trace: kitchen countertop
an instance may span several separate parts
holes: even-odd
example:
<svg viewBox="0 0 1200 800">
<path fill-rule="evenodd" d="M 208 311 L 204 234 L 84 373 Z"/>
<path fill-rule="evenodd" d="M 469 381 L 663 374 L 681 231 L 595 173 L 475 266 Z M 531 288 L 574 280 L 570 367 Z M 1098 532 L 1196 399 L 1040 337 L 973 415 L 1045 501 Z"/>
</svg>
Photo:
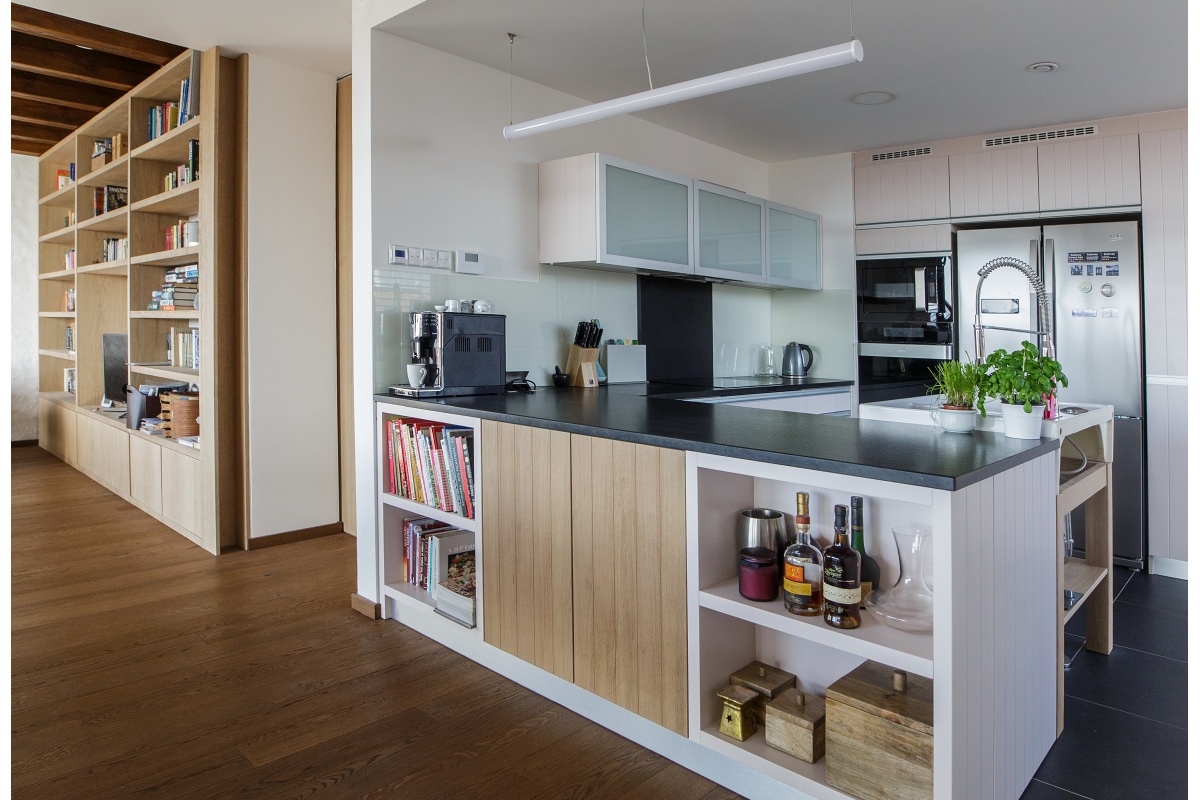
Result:
<svg viewBox="0 0 1200 800">
<path fill-rule="evenodd" d="M 928 426 L 712 404 L 683 402 L 674 392 L 657 393 L 659 384 L 630 385 L 593 389 L 551 388 L 525 394 L 485 395 L 420 400 L 383 394 L 375 396 L 376 401 L 644 444 L 778 464 L 951 491 L 967 486 L 1059 448 L 1057 439 L 1017 440 L 996 433 L 946 434 Z M 709 391 L 688 397 L 726 393 Z"/>
</svg>

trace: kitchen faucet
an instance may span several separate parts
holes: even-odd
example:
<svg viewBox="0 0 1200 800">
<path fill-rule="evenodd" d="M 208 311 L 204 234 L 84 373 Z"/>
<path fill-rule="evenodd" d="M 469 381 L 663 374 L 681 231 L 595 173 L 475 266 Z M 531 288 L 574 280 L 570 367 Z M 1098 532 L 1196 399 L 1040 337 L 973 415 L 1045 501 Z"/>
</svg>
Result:
<svg viewBox="0 0 1200 800">
<path fill-rule="evenodd" d="M 1051 327 L 1049 306 L 1044 284 L 1033 268 L 1024 262 L 1012 257 L 1000 257 L 988 262 L 978 271 L 979 279 L 976 289 L 975 322 L 974 326 L 976 354 L 976 364 L 982 365 L 984 358 L 984 330 L 989 329 L 1034 334 L 1045 339 L 1042 354 L 1051 358 L 1055 357 L 1054 343 Z M 1038 329 L 1021 329 L 990 325 L 984 326 L 981 319 L 982 309 L 981 293 L 983 282 L 990 273 L 1002 267 L 1010 267 L 1018 270 L 1025 276 L 1035 291 L 1038 305 Z"/>
</svg>

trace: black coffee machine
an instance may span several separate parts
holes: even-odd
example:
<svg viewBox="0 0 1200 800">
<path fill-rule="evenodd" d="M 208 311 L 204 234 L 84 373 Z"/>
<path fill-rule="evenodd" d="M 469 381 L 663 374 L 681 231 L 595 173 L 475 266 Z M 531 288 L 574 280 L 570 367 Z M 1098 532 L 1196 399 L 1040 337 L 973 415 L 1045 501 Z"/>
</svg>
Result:
<svg viewBox="0 0 1200 800">
<path fill-rule="evenodd" d="M 412 363 L 426 367 L 424 379 L 419 386 L 400 385 L 389 387 L 393 394 L 414 397 L 429 397 L 503 393 L 506 369 L 505 315 L 443 312 L 411 312 L 410 317 L 412 336 Z"/>
</svg>

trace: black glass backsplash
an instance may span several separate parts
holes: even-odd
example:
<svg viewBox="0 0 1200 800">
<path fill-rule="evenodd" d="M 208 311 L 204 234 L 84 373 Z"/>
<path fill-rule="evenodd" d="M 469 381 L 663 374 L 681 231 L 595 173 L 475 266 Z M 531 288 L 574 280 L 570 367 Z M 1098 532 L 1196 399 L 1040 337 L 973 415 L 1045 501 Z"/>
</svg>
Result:
<svg viewBox="0 0 1200 800">
<path fill-rule="evenodd" d="M 651 381 L 664 381 L 713 377 L 713 338 L 712 287 L 711 283 L 650 276 L 638 276 L 638 342 L 647 346 L 647 378 Z"/>
</svg>

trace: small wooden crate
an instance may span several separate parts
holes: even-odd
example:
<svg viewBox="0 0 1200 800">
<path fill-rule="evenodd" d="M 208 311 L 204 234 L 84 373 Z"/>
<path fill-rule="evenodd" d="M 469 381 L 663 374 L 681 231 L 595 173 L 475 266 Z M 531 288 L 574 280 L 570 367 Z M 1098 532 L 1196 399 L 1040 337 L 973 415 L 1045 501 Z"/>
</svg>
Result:
<svg viewBox="0 0 1200 800">
<path fill-rule="evenodd" d="M 768 703 L 766 709 L 765 737 L 768 745 L 808 763 L 814 763 L 822 758 L 825 752 L 825 729 L 826 707 L 825 699 L 816 694 L 806 694 L 795 688 L 789 688 Z"/>
<path fill-rule="evenodd" d="M 766 703 L 787 689 L 795 686 L 797 676 L 758 661 L 754 661 L 730 675 L 730 683 L 750 689 L 759 695 L 749 706 L 751 715 L 759 726 L 765 725 L 766 717 L 765 709 Z"/>
<path fill-rule="evenodd" d="M 878 663 L 867 661 L 829 687 L 826 696 L 826 782 L 830 786 L 864 800 L 930 800 L 933 795 L 933 681 L 927 678 L 915 677 Z"/>
</svg>

